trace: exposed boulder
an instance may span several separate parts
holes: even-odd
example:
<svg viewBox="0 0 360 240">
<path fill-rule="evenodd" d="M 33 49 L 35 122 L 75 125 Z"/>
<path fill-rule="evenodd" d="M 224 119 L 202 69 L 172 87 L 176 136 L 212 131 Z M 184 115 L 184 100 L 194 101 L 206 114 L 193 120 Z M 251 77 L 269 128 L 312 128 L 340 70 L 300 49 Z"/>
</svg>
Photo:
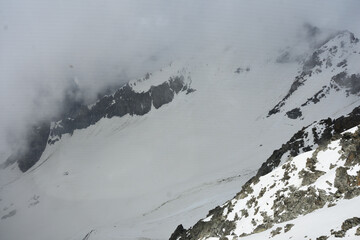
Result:
<svg viewBox="0 0 360 240">
<path fill-rule="evenodd" d="M 293 110 L 287 112 L 286 114 L 288 118 L 292 119 L 296 119 L 302 116 L 302 112 L 301 112 L 300 108 L 296 108 L 292 109 Z"/>
</svg>

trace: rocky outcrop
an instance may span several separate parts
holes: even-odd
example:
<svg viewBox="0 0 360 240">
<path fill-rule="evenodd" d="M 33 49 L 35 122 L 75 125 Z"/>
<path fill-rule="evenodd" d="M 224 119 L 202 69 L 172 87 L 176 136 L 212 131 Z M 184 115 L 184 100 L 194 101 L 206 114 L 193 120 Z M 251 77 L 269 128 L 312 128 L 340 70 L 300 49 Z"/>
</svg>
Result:
<svg viewBox="0 0 360 240">
<path fill-rule="evenodd" d="M 183 225 L 180 224 L 173 233 L 170 237 L 169 240 L 176 240 L 180 237 L 185 237 L 186 231 L 186 229 L 184 229 Z"/>
<path fill-rule="evenodd" d="M 291 119 L 296 119 L 302 116 L 302 112 L 301 112 L 300 108 L 296 108 L 292 110 L 287 112 L 286 115 Z"/>
<path fill-rule="evenodd" d="M 50 129 L 50 121 L 37 126 L 33 127 L 28 136 L 28 147 L 20 153 L 14 154 L 8 158 L 2 167 L 5 167 L 15 162 L 17 162 L 21 171 L 25 172 L 35 164 L 40 158 L 47 144 L 54 144 L 65 134 L 73 134 L 74 130 L 86 128 L 94 124 L 103 118 L 121 117 L 127 114 L 132 115 L 143 115 L 149 112 L 153 106 L 157 109 L 166 104 L 170 103 L 176 95 L 183 91 L 187 94 L 196 90 L 191 88 L 189 83 L 186 83 L 183 76 L 175 76 L 161 84 L 156 86 L 151 86 L 149 90 L 145 92 L 137 92 L 127 83 L 111 95 L 106 95 L 101 98 L 91 107 L 85 106 L 80 102 L 68 101 L 60 121 L 55 122 Z"/>
<path fill-rule="evenodd" d="M 345 88 L 348 95 L 353 94 L 359 94 L 360 90 L 360 74 L 352 74 L 349 76 L 346 72 L 342 72 L 332 77 L 332 83 L 338 84 L 337 85 L 341 88 Z M 340 88 L 336 88 L 337 90 Z"/>
<path fill-rule="evenodd" d="M 347 233 L 347 231 L 353 228 L 357 227 L 357 229 L 354 237 L 360 235 L 358 232 L 360 229 L 359 225 L 360 227 L 360 218 L 358 217 L 354 217 L 352 218 L 346 219 L 342 224 L 339 231 L 338 229 L 337 231 L 333 229 L 330 230 L 330 234 L 328 235 L 332 235 L 336 238 L 344 238 Z M 317 240 L 326 240 L 330 237 L 328 236 L 321 236 L 317 238 L 315 239 Z"/>
<path fill-rule="evenodd" d="M 263 176 L 256 176 L 244 185 L 239 193 L 232 199 L 210 211 L 205 219 L 200 220 L 192 227 L 176 236 L 176 239 L 206 239 L 212 237 L 220 239 L 231 239 L 258 233 L 274 227 L 269 236 L 273 237 L 281 233 L 284 228 L 274 225 L 293 220 L 299 216 L 308 214 L 320 208 L 335 206 L 341 199 L 350 199 L 360 196 L 360 187 L 359 183 L 360 173 L 360 129 L 353 132 L 342 133 L 332 137 L 332 141 L 328 141 L 306 155 L 288 159 L 281 167 Z M 331 234 L 337 237 L 342 237 L 348 229 L 359 226 L 359 219 L 355 217 L 344 221 L 339 231 L 332 231 Z M 290 231 L 294 225 L 290 223 L 285 226 L 286 231 Z M 320 236 L 319 239 L 326 239 L 328 236 Z M 338 157 L 329 158 L 329 155 Z"/>
<path fill-rule="evenodd" d="M 331 140 L 332 137 L 337 135 L 349 128 L 351 128 L 360 124 L 360 107 L 356 107 L 353 111 L 346 116 L 343 116 L 333 120 L 329 118 L 314 123 L 302 129 L 294 134 L 292 138 L 278 149 L 274 151 L 270 157 L 265 161 L 257 172 L 257 176 L 262 176 L 270 172 L 280 164 L 283 157 L 291 156 L 293 157 L 303 152 L 308 151 L 318 146 L 326 143 Z"/>
<path fill-rule="evenodd" d="M 360 77 L 359 72 L 349 73 L 347 68 L 349 59 L 352 54 L 356 55 L 359 48 L 359 40 L 355 38 L 354 34 L 347 31 L 339 33 L 312 53 L 303 63 L 302 68 L 298 76 L 296 76 L 285 97 L 272 108 L 268 113 L 267 117 L 278 113 L 284 109 L 286 104 L 293 94 L 308 82 L 319 81 L 319 77 L 322 72 L 328 72 L 321 78 L 325 79 L 324 84 L 314 95 L 310 97 L 296 108 L 286 111 L 286 115 L 291 119 L 295 119 L 299 117 L 301 112 L 301 109 L 311 104 L 316 104 L 328 95 L 341 89 L 345 90 L 347 96 L 354 94 L 358 95 L 360 91 L 360 86 L 359 81 Z M 332 73 L 331 77 L 327 76 Z"/>
<path fill-rule="evenodd" d="M 37 126 L 33 126 L 26 135 L 26 139 L 27 145 L 23 148 L 12 154 L 0 167 L 4 168 L 13 164 L 17 162 L 19 167 L 22 172 L 25 172 L 35 164 L 41 156 L 46 147 L 50 131 L 50 123 L 44 122 Z"/>
</svg>

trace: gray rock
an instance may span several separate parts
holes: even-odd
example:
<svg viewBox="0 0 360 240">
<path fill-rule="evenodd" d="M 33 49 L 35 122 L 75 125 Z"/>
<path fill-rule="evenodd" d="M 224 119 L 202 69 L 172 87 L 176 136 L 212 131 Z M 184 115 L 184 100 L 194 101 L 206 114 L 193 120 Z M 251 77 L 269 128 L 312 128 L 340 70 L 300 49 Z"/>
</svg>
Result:
<svg viewBox="0 0 360 240">
<path fill-rule="evenodd" d="M 317 240 L 326 240 L 330 237 L 326 236 L 321 236 L 317 238 L 315 239 Z"/>
<path fill-rule="evenodd" d="M 360 225 L 360 218 L 356 217 L 352 217 L 354 218 L 346 219 L 342 224 L 341 229 L 345 231 L 346 231 L 352 228 Z"/>
<path fill-rule="evenodd" d="M 13 210 L 11 211 L 7 214 L 1 217 L 2 221 L 3 220 L 10 217 L 14 216 L 16 214 L 16 210 Z"/>
<path fill-rule="evenodd" d="M 296 119 L 301 117 L 302 116 L 302 112 L 301 112 L 300 108 L 295 108 L 287 112 L 286 113 L 287 117 L 291 119 Z"/>
<path fill-rule="evenodd" d="M 278 227 L 272 231 L 271 231 L 270 235 L 271 233 L 271 237 L 273 237 L 281 233 L 282 227 Z"/>
<path fill-rule="evenodd" d="M 295 224 L 286 224 L 284 228 L 284 231 L 285 233 L 291 230 L 294 225 Z"/>
<path fill-rule="evenodd" d="M 153 101 L 153 104 L 156 109 L 160 108 L 161 106 L 168 103 L 172 101 L 174 97 L 174 92 L 170 87 L 169 83 L 166 82 L 158 86 L 154 86 L 150 89 L 152 101 Z"/>
</svg>

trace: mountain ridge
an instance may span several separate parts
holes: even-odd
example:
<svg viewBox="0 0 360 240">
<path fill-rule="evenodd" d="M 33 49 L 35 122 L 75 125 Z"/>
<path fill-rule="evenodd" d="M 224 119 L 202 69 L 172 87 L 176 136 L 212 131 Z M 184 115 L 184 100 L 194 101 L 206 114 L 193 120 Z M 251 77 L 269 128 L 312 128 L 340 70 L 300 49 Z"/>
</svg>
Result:
<svg viewBox="0 0 360 240">
<path fill-rule="evenodd" d="M 90 108 L 82 104 L 76 106 L 71 112 L 63 114 L 64 116 L 61 120 L 53 123 L 45 122 L 37 126 L 33 126 L 28 135 L 28 139 L 29 145 L 26 149 L 11 155 L 0 167 L 6 167 L 16 162 L 23 173 L 29 170 L 40 158 L 47 144 L 51 145 L 57 142 L 63 134 L 72 134 L 75 129 L 82 129 L 94 124 L 104 117 L 109 118 L 116 117 L 121 117 L 127 114 L 134 115 L 143 115 L 149 112 L 152 106 L 156 109 L 160 108 L 164 104 L 170 103 L 173 99 L 180 91 L 184 91 L 188 94 L 194 91 L 190 86 L 190 84 L 185 82 L 184 78 L 182 75 L 173 77 L 159 85 L 150 87 L 148 91 L 139 93 L 133 90 L 129 83 L 121 87 L 111 95 L 106 95 L 98 100 Z M 147 80 L 150 76 L 148 75 L 143 79 Z"/>
<path fill-rule="evenodd" d="M 1 178 L 9 177 L 0 186 L 0 213 L 4 218 L 0 220 L 0 231 L 8 240 L 19 240 L 30 236 L 40 240 L 87 239 L 167 239 L 180 222 L 188 229 L 210 210 L 230 200 L 268 158 L 270 163 L 263 168 L 264 172 L 269 171 L 285 161 L 289 155 L 294 155 L 326 143 L 335 131 L 340 131 L 358 120 L 358 110 L 351 113 L 358 105 L 358 96 L 354 94 L 347 95 L 345 86 L 321 99 L 318 104 L 310 104 L 301 109 L 302 117 L 293 119 L 286 116 L 286 112 L 301 104 L 314 94 L 322 84 L 331 82 L 331 77 L 341 72 L 343 68 L 334 64 L 335 72 L 323 65 L 324 71 L 312 75 L 286 102 L 279 114 L 266 117 L 268 112 L 288 90 L 295 78 L 303 68 L 303 62 L 278 63 L 273 55 L 263 60 L 244 60 L 234 46 L 217 56 L 178 60 L 151 74 L 147 74 L 143 79 L 131 81 L 122 89 L 130 95 L 117 103 L 119 108 L 111 108 L 115 94 L 109 95 L 97 103 L 101 114 L 96 116 L 96 104 L 85 106 L 84 114 L 74 111 L 64 120 L 70 123 L 63 128 L 53 122 L 54 137 L 46 140 L 54 140 L 53 144 L 47 143 L 40 159 L 26 173 L 21 173 L 15 162 L 0 170 Z M 166 93 L 173 92 L 172 104 L 165 104 L 157 109 L 151 104 L 151 111 L 143 115 L 129 114 L 126 104 L 141 106 L 141 97 L 132 102 L 132 96 L 144 96 L 147 104 L 152 86 L 161 86 L 165 81 L 164 99 L 170 99 Z M 183 75 L 183 81 L 197 91 L 193 94 L 188 94 L 184 87 L 170 88 L 169 80 Z M 96 117 L 103 116 L 100 120 L 90 126 L 91 118 L 82 123 L 81 119 L 88 115 L 93 107 Z M 347 65 L 352 67 L 358 63 L 358 53 L 348 52 L 352 57 L 348 56 Z M 120 109 L 125 109 L 122 117 L 106 117 L 121 113 Z M 335 62 L 344 61 L 339 55 Z M 280 151 L 272 157 L 268 157 L 275 153 L 274 149 Z M 175 89 L 185 89 L 177 94 Z M 355 68 L 348 73 L 356 74 Z M 84 127 L 76 130 L 77 124 Z M 106 111 L 107 107 L 115 111 Z M 32 222 L 35 217 L 39 222 Z M 347 220 L 355 216 L 347 216 Z"/>
</svg>

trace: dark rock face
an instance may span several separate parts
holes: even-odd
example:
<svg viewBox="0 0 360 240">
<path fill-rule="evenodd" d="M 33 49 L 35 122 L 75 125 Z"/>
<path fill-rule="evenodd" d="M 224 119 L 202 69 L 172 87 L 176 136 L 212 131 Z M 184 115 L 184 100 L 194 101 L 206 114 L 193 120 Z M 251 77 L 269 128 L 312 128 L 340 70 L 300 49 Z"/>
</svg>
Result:
<svg viewBox="0 0 360 240">
<path fill-rule="evenodd" d="M 50 124 L 48 121 L 37 126 L 33 126 L 29 131 L 27 135 L 27 141 L 28 145 L 26 146 L 24 150 L 20 150 L 17 152 L 12 154 L 0 167 L 4 168 L 11 165 L 16 162 L 17 162 L 20 169 L 23 172 L 27 171 L 30 168 L 39 160 L 47 144 L 48 139 L 50 131 Z"/>
<path fill-rule="evenodd" d="M 319 57 L 319 55 L 324 51 L 320 50 L 316 50 L 309 59 L 308 59 L 304 62 L 303 71 L 307 73 L 310 73 L 312 69 L 314 69 L 316 67 L 321 67 L 322 63 L 322 62 Z"/>
<path fill-rule="evenodd" d="M 306 102 L 301 105 L 301 107 L 303 107 L 312 103 L 315 104 L 317 103 L 328 94 L 329 94 L 330 90 L 331 87 L 327 86 L 323 86 L 321 90 L 317 92 L 314 96 L 308 99 L 307 100 Z"/>
<path fill-rule="evenodd" d="M 250 71 L 250 67 L 242 68 L 243 67 L 238 67 L 235 71 L 234 73 L 238 73 L 239 74 L 245 71 L 248 72 Z"/>
<path fill-rule="evenodd" d="M 341 230 L 337 231 L 331 230 L 331 235 L 335 236 L 337 238 L 341 238 L 345 237 L 346 234 L 349 229 L 356 227 L 360 225 L 360 218 L 356 217 L 351 218 L 347 219 L 342 223 Z M 356 231 L 355 235 L 358 235 Z"/>
<path fill-rule="evenodd" d="M 100 115 L 110 118 L 114 116 L 118 116 L 121 117 L 127 114 L 134 115 L 143 115 L 147 113 L 151 110 L 151 99 L 149 91 L 147 92 L 138 93 L 133 91 L 130 86 L 126 85 L 120 89 L 114 94 L 113 98 L 108 99 L 106 103 L 104 103 L 108 106 L 100 106 L 96 108 L 97 112 L 105 111 Z"/>
<path fill-rule="evenodd" d="M 341 87 L 346 89 L 348 95 L 351 94 L 359 94 L 360 92 L 360 74 L 353 74 L 349 76 L 346 72 L 342 72 L 336 75 L 332 78 L 332 82 L 333 82 L 337 84 Z"/>
<path fill-rule="evenodd" d="M 283 179 L 278 179 L 279 170 L 270 177 L 275 177 L 273 182 L 269 182 L 256 176 L 243 185 L 242 189 L 233 199 L 228 201 L 224 204 L 215 208 L 208 213 L 206 221 L 202 220 L 198 221 L 193 227 L 185 231 L 181 228 L 181 234 L 177 235 L 176 239 L 184 240 L 203 239 L 209 237 L 216 237 L 221 239 L 225 239 L 225 237 L 236 238 L 258 233 L 273 227 L 276 224 L 290 221 L 300 216 L 308 214 L 318 209 L 333 206 L 340 199 L 349 199 L 360 196 L 359 179 L 360 171 L 355 175 L 347 174 L 351 167 L 357 166 L 360 161 L 357 156 L 360 150 L 360 129 L 353 133 L 339 134 L 333 137 L 331 141 L 340 140 L 341 152 L 339 159 L 342 163 L 333 164 L 336 169 L 336 173 L 334 178 L 334 187 L 337 188 L 337 192 L 328 191 L 315 183 L 320 176 L 327 173 L 316 169 L 318 164 L 323 164 L 319 161 L 318 154 L 323 151 L 331 149 L 330 141 L 323 145 L 316 148 L 311 157 L 307 158 L 304 168 L 298 169 L 295 163 L 290 160 L 283 165 L 284 175 Z M 341 230 L 337 231 L 331 230 L 331 234 L 337 237 L 343 237 L 349 229 L 360 226 L 360 218 L 355 217 L 346 220 L 342 223 Z M 270 200 L 268 204 L 272 211 L 262 211 L 259 201 L 268 191 L 277 185 L 278 181 L 284 181 L 284 186 L 278 187 L 275 193 L 271 193 L 271 198 L 268 194 L 265 199 Z M 245 223 L 252 218 L 253 227 L 251 232 L 246 232 L 234 233 L 235 226 L 241 226 L 243 218 L 248 218 Z M 302 183 L 300 187 L 289 185 L 289 179 L 299 177 L 303 179 Z M 270 236 L 273 237 L 282 232 L 283 227 L 277 227 L 270 232 Z M 294 224 L 287 224 L 284 229 L 284 233 L 290 231 Z M 259 213 L 263 219 L 259 222 L 256 222 L 253 217 Z M 316 239 L 327 239 L 327 236 L 322 236 Z M 319 158 L 323 161 L 327 161 L 327 159 Z M 259 191 L 259 187 L 266 186 Z M 254 213 L 251 213 L 250 209 L 254 209 Z M 348 163 L 343 167 L 344 161 Z M 254 190 L 259 192 L 254 195 Z M 238 209 L 239 205 L 243 209 Z M 230 213 L 232 217 L 228 218 Z M 330 182 L 327 183 L 332 186 Z"/>
<path fill-rule="evenodd" d="M 183 89 L 185 90 L 184 87 L 185 87 L 184 84 L 184 77 L 182 76 L 178 76 L 174 77 L 171 77 L 169 81 L 170 88 L 177 94 Z"/>
<path fill-rule="evenodd" d="M 349 184 L 348 185 L 349 180 L 349 176 L 348 176 L 346 168 L 342 167 L 338 167 L 340 168 L 336 169 L 336 175 L 334 183 L 334 187 L 338 188 L 338 190 L 341 194 L 342 193 L 346 192 Z"/>
<path fill-rule="evenodd" d="M 327 240 L 328 238 L 328 236 L 321 236 L 317 238 L 315 239 L 317 240 Z"/>
<path fill-rule="evenodd" d="M 288 142 L 282 145 L 282 147 L 274 151 L 272 155 L 262 165 L 258 171 L 257 176 L 262 176 L 270 172 L 280 164 L 281 158 L 285 153 L 289 152 L 289 156 L 295 156 L 302 152 L 308 151 L 312 149 L 312 146 L 306 146 L 305 141 L 307 135 L 306 130 L 311 129 L 315 144 L 321 145 L 331 140 L 334 135 L 339 134 L 347 129 L 354 127 L 360 124 L 360 107 L 356 107 L 348 116 L 342 116 L 337 119 L 333 120 L 329 118 L 319 121 L 316 125 L 318 126 L 322 126 L 323 129 L 321 133 L 316 133 L 316 128 L 315 124 L 310 125 L 297 132 Z"/>
<path fill-rule="evenodd" d="M 342 230 L 346 231 L 350 229 L 359 225 L 360 225 L 360 218 L 356 217 L 355 217 L 348 219 L 343 222 L 341 227 L 342 229 Z"/>
<path fill-rule="evenodd" d="M 11 217 L 15 215 L 17 211 L 15 210 L 10 211 L 8 214 L 2 216 L 1 219 L 4 220 Z"/>
<path fill-rule="evenodd" d="M 64 111 L 61 120 L 56 123 L 54 128 L 50 129 L 50 122 L 34 127 L 29 135 L 29 145 L 26 151 L 20 154 L 12 155 L 7 161 L 5 167 L 11 163 L 18 162 L 19 168 L 24 172 L 33 166 L 40 158 L 47 144 L 53 144 L 60 139 L 63 134 L 73 134 L 74 130 L 86 128 L 96 123 L 102 118 L 122 117 L 127 114 L 134 115 L 143 115 L 147 113 L 151 110 L 152 105 L 157 109 L 173 100 L 174 96 L 182 91 L 186 91 L 187 94 L 194 91 L 188 84 L 185 84 L 183 76 L 177 76 L 169 78 L 169 80 L 157 86 L 152 86 L 147 92 L 135 92 L 128 83 L 119 89 L 112 95 L 105 96 L 98 100 L 96 104 L 90 108 L 84 105 L 80 102 L 67 102 L 68 105 Z"/>
<path fill-rule="evenodd" d="M 182 77 L 173 77 L 168 81 L 156 86 L 152 86 L 148 92 L 136 92 L 127 84 L 115 92 L 115 94 L 101 98 L 91 109 L 85 108 L 81 108 L 74 118 L 66 118 L 61 121 L 59 126 L 52 129 L 51 132 L 51 137 L 59 137 L 63 134 L 69 133 L 72 134 L 75 129 L 82 129 L 94 124 L 104 117 L 111 118 L 116 116 L 121 117 L 127 114 L 134 115 L 144 115 L 150 111 L 152 105 L 157 109 L 164 105 L 171 102 L 176 94 L 185 90 L 185 86 L 187 86 L 184 82 L 184 78 Z"/>
<path fill-rule="evenodd" d="M 294 92 L 298 90 L 312 75 L 320 73 L 325 69 L 333 66 L 332 58 L 339 50 L 347 52 L 346 51 L 343 41 L 341 46 L 328 46 L 325 41 L 324 46 L 320 46 L 314 53 L 304 61 L 301 73 L 297 76 L 295 78 L 290 88 L 284 98 L 269 111 L 267 117 L 279 113 L 281 109 L 286 103 L 286 102 Z M 317 93 L 300 106 L 304 107 L 312 103 L 315 104 L 328 95 L 331 89 L 338 91 L 342 88 L 346 89 L 347 97 L 351 94 L 360 94 L 360 74 L 353 74 L 349 75 L 346 73 L 347 59 L 344 59 L 335 65 L 338 69 L 343 67 L 344 71 L 332 77 L 327 85 L 322 87 Z M 341 38 L 350 38 L 350 44 L 357 44 L 359 41 L 352 33 L 345 31 L 343 32 L 339 32 L 337 36 Z M 327 55 L 323 56 L 324 51 Z M 291 111 L 286 112 L 291 114 Z"/>
<path fill-rule="evenodd" d="M 282 108 L 285 104 L 285 103 L 296 90 L 302 85 L 303 85 L 306 80 L 306 76 L 310 75 L 308 74 L 310 73 L 302 72 L 299 76 L 295 77 L 295 81 L 292 84 L 288 92 L 284 98 L 277 104 L 276 104 L 274 108 L 270 110 L 267 117 L 271 117 L 270 116 L 279 112 L 280 112 L 281 106 Z"/>
<path fill-rule="evenodd" d="M 170 88 L 170 87 L 169 83 L 166 82 L 156 87 L 151 87 L 151 96 L 153 100 L 153 104 L 156 109 L 160 108 L 163 105 L 168 103 L 172 101 L 174 97 L 174 93 Z"/>
<path fill-rule="evenodd" d="M 169 239 L 170 240 L 177 240 L 179 238 L 184 237 L 184 235 L 186 232 L 186 231 L 182 225 L 180 223 L 176 229 Z"/>
<path fill-rule="evenodd" d="M 294 225 L 295 224 L 286 224 L 284 228 L 284 231 L 285 233 L 291 230 Z"/>
<path fill-rule="evenodd" d="M 24 152 L 26 153 L 21 154 L 19 159 L 18 161 L 18 165 L 21 171 L 24 172 L 26 171 L 34 165 L 38 160 L 41 156 L 46 146 L 50 130 L 50 124 L 48 123 L 44 123 L 37 127 L 33 127 L 30 133 L 28 138 L 29 140 L 29 145 L 27 148 L 28 150 Z"/>
<path fill-rule="evenodd" d="M 292 110 L 287 112 L 286 114 L 288 118 L 292 119 L 296 119 L 302 116 L 302 112 L 301 112 L 300 108 L 294 108 L 296 109 L 292 109 Z"/>
<path fill-rule="evenodd" d="M 306 214 L 314 211 L 314 210 L 322 208 L 327 202 L 331 200 L 329 196 L 328 196 L 322 191 L 316 189 L 312 187 L 308 187 L 307 190 L 298 190 L 291 192 L 288 197 L 284 197 L 279 194 L 279 198 L 275 199 L 273 207 L 274 211 L 274 222 L 283 222 L 291 220 L 296 218 L 297 216 Z"/>
<path fill-rule="evenodd" d="M 194 226 L 188 230 L 180 230 L 183 232 L 180 234 L 178 234 L 176 239 L 181 240 L 190 240 L 201 239 L 207 237 L 215 236 L 224 237 L 230 234 L 230 232 L 236 228 L 236 224 L 234 222 L 226 220 L 226 216 L 223 216 L 223 211 L 227 206 L 221 208 L 219 206 L 209 212 L 208 216 L 212 215 L 211 221 L 204 222 L 200 220 Z M 175 236 L 175 231 L 172 236 Z M 177 229 L 178 230 L 179 226 Z"/>
</svg>

